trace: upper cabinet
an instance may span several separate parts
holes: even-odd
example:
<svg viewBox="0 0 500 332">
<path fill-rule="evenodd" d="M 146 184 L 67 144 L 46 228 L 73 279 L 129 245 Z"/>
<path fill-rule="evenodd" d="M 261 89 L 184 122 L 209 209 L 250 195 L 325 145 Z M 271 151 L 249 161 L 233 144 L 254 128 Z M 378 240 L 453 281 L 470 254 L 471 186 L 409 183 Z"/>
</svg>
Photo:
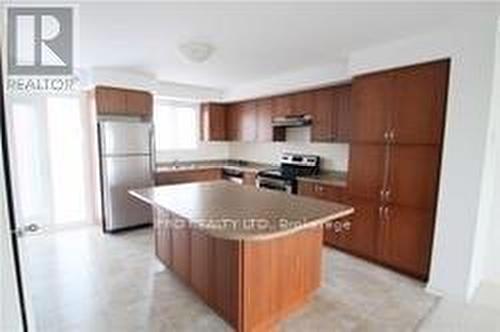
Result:
<svg viewBox="0 0 500 332">
<path fill-rule="evenodd" d="M 359 76 L 354 79 L 352 90 L 352 142 L 378 143 L 388 142 L 406 144 L 439 144 L 442 138 L 444 111 L 446 102 L 449 62 L 445 60 L 367 75 Z"/>
<path fill-rule="evenodd" d="M 223 104 L 213 103 L 205 103 L 201 105 L 200 112 L 200 118 L 201 140 L 204 141 L 223 141 L 227 140 L 227 106 Z"/>
<path fill-rule="evenodd" d="M 286 132 L 284 127 L 273 127 L 272 122 L 274 117 L 312 115 L 311 141 L 316 142 L 350 142 L 351 114 L 350 110 L 351 100 L 351 85 L 344 85 L 271 97 L 262 98 L 225 104 L 208 103 L 202 106 L 202 139 L 207 140 L 215 140 L 212 127 L 216 127 L 222 132 L 216 137 L 224 137 L 229 141 L 260 142 L 285 141 Z M 222 125 L 223 115 L 217 115 L 216 107 L 223 107 L 226 111 L 220 110 L 220 114 L 225 113 L 225 131 Z M 217 127 L 214 122 L 222 123 Z"/>
<path fill-rule="evenodd" d="M 228 139 L 234 141 L 251 142 L 256 140 L 257 135 L 256 131 L 257 127 L 256 101 L 251 101 L 249 102 L 242 102 L 231 104 L 229 105 L 227 113 L 227 129 Z"/>
<path fill-rule="evenodd" d="M 350 85 L 344 85 L 342 86 L 332 87 L 321 89 L 314 91 L 314 106 L 312 114 L 313 118 L 312 125 L 311 139 L 315 142 L 348 142 L 350 137 L 350 130 L 351 122 L 350 107 L 351 89 Z"/>
<path fill-rule="evenodd" d="M 98 115 L 121 115 L 130 116 L 151 117 L 153 106 L 153 98 L 150 92 L 144 91 L 125 89 L 101 86 L 97 86 L 95 89 L 95 104 Z"/>
<path fill-rule="evenodd" d="M 293 111 L 294 107 L 294 98 L 290 95 L 280 95 L 282 96 L 277 96 L 273 98 L 272 99 L 272 107 L 273 111 L 272 112 L 273 117 L 277 117 L 291 115 Z"/>
<path fill-rule="evenodd" d="M 256 136 L 256 140 L 260 142 L 269 142 L 273 141 L 273 137 L 272 116 L 273 116 L 272 99 L 268 98 L 264 98 L 256 101 L 256 123 L 257 129 Z"/>
<path fill-rule="evenodd" d="M 296 93 L 292 95 L 292 102 L 291 115 L 309 115 L 313 113 L 315 109 L 315 96 L 314 91 L 307 91 Z"/>
</svg>

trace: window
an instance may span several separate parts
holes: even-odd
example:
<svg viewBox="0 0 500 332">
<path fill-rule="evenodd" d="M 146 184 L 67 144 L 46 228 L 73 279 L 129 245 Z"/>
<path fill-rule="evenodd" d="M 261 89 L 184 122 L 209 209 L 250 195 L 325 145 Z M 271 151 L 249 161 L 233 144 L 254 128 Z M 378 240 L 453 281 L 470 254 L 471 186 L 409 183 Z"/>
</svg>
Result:
<svg viewBox="0 0 500 332">
<path fill-rule="evenodd" d="M 181 150 L 194 149 L 197 147 L 199 132 L 199 123 L 198 119 L 199 113 L 199 104 L 177 102 L 162 100 L 155 100 L 154 117 L 156 148 L 157 151 L 172 150 Z"/>
<path fill-rule="evenodd" d="M 95 194 L 91 185 L 95 181 L 93 177 L 92 164 L 89 160 L 93 152 L 88 142 L 91 134 L 88 113 L 81 106 L 80 96 L 41 96 L 13 97 L 9 99 L 8 110 L 8 129 L 12 168 L 16 216 L 21 224 L 36 223 L 46 229 L 54 230 L 76 224 L 87 224 L 94 221 L 97 206 L 93 205 Z"/>
</svg>

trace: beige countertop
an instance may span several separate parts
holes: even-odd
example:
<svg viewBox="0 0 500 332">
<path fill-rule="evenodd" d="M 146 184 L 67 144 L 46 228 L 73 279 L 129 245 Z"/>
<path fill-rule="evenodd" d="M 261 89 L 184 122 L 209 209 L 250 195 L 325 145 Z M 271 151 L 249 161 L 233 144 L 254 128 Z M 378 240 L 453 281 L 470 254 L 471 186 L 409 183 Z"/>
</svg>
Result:
<svg viewBox="0 0 500 332">
<path fill-rule="evenodd" d="M 305 181 L 341 187 L 347 187 L 347 174 L 343 172 L 339 172 L 331 171 L 332 172 L 325 171 L 317 175 L 309 176 L 298 177 L 297 179 L 300 181 Z"/>
<path fill-rule="evenodd" d="M 288 194 L 282 192 L 258 188 L 251 186 L 243 186 L 226 181 L 207 182 L 162 186 L 131 190 L 129 194 L 158 208 L 165 209 L 181 219 L 189 221 L 190 225 L 203 230 L 214 237 L 233 240 L 265 240 L 283 236 L 352 214 L 354 210 L 351 206 Z"/>
<path fill-rule="evenodd" d="M 167 163 L 160 164 L 156 166 L 156 173 L 167 172 L 175 172 L 191 170 L 197 170 L 219 168 L 231 168 L 236 169 L 247 172 L 251 172 L 256 173 L 262 170 L 272 168 L 277 166 L 269 164 L 242 161 L 230 160 L 215 160 L 211 161 L 193 161 L 189 162 Z"/>
</svg>

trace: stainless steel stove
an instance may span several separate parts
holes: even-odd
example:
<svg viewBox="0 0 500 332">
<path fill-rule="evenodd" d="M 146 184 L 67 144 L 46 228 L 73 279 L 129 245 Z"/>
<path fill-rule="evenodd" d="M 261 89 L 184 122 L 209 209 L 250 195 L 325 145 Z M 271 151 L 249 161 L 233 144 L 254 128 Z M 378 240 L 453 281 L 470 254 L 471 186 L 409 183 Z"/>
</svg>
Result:
<svg viewBox="0 0 500 332">
<path fill-rule="evenodd" d="M 257 175 L 257 186 L 260 188 L 265 188 L 283 191 L 294 194 L 297 194 L 297 177 L 302 176 L 314 175 L 319 172 L 320 162 L 320 157 L 313 155 L 307 155 L 288 153 L 284 153 L 281 158 L 280 167 L 261 171 Z"/>
</svg>

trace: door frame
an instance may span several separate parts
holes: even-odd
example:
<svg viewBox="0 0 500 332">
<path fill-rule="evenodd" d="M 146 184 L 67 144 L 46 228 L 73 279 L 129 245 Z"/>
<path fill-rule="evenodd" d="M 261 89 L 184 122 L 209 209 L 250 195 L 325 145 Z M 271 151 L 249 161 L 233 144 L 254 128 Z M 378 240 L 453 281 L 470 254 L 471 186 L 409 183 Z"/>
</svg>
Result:
<svg viewBox="0 0 500 332">
<path fill-rule="evenodd" d="M 18 240 L 16 232 L 17 228 L 17 223 L 15 218 L 11 171 L 11 164 L 9 156 L 8 140 L 6 118 L 5 102 L 3 84 L 3 74 L 1 58 L 0 56 L 0 122 L 1 138 L 2 160 L 4 172 L 4 180 L 6 207 L 6 211 L 9 222 L 8 229 L 10 233 L 15 276 L 17 288 L 17 292 L 19 299 L 19 306 L 23 331 L 28 331 L 28 323 L 24 289 L 22 279 L 21 262 L 20 257 Z"/>
</svg>

